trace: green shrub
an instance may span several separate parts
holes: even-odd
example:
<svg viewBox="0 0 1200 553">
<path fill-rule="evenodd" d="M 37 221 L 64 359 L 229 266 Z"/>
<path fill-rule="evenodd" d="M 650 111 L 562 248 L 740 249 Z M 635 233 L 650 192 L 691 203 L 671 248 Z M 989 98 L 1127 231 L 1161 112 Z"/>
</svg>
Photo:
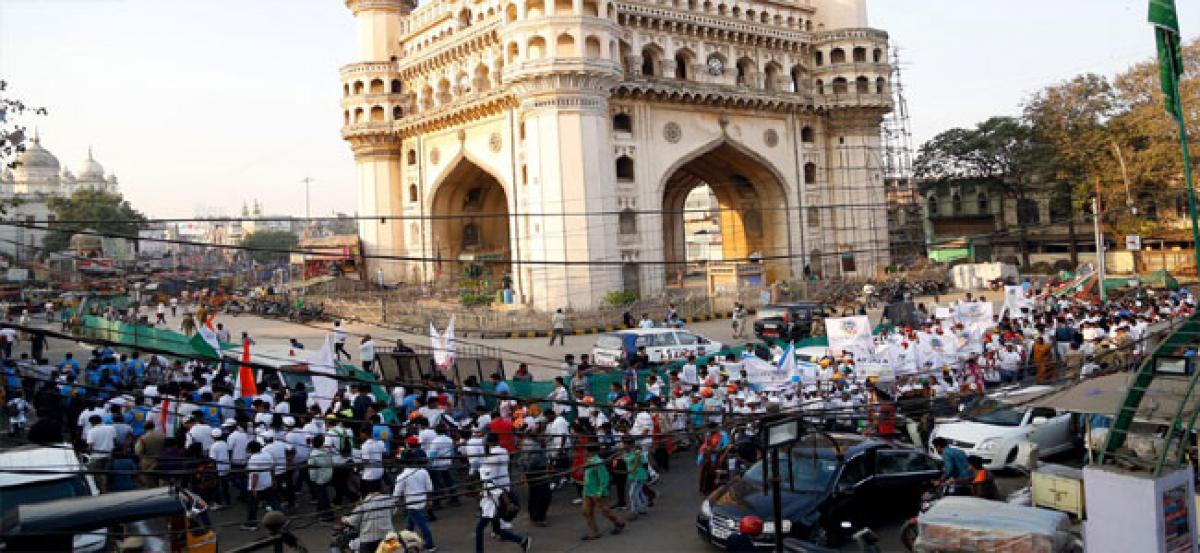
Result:
<svg viewBox="0 0 1200 553">
<path fill-rule="evenodd" d="M 602 299 L 604 305 L 611 307 L 621 307 L 630 305 L 637 301 L 638 297 L 636 293 L 625 290 L 614 290 L 606 293 Z"/>
<path fill-rule="evenodd" d="M 495 299 L 494 294 L 483 292 L 477 292 L 465 290 L 460 293 L 460 304 L 464 307 L 470 307 L 489 306 Z"/>
</svg>

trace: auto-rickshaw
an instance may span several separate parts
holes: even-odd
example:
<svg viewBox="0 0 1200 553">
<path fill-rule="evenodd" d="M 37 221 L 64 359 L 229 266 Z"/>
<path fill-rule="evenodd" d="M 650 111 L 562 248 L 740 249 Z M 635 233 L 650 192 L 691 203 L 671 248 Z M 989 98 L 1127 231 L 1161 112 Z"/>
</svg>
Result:
<svg viewBox="0 0 1200 553">
<path fill-rule="evenodd" d="M 21 505 L 4 513 L 1 551 L 71 551 L 74 533 L 87 533 L 107 529 L 107 550 L 114 550 L 126 535 L 142 537 L 141 551 L 160 553 L 214 553 L 218 551 L 216 533 L 202 514 L 208 509 L 204 501 L 191 492 L 165 487 L 151 489 L 109 493 L 91 497 L 75 498 Z"/>
</svg>

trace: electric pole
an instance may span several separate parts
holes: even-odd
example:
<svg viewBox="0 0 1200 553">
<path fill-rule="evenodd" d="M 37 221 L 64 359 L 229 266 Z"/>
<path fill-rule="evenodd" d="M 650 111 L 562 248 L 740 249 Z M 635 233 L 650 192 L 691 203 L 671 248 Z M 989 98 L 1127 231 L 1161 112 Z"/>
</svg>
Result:
<svg viewBox="0 0 1200 553">
<path fill-rule="evenodd" d="M 305 186 L 305 210 L 306 225 L 311 217 L 310 212 L 310 195 L 309 193 L 311 181 L 315 180 L 310 177 L 304 177 L 301 181 Z"/>
</svg>

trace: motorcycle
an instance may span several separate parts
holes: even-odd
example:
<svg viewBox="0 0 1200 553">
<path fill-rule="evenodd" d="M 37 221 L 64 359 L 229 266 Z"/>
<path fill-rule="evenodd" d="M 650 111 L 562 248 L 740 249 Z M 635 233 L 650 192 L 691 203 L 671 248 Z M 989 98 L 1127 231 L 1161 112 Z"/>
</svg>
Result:
<svg viewBox="0 0 1200 553">
<path fill-rule="evenodd" d="M 942 483 L 925 492 L 922 496 L 918 515 L 909 518 L 901 527 L 900 536 L 901 541 L 908 551 L 914 551 L 916 542 L 919 536 L 919 518 L 921 514 L 928 512 L 936 502 L 948 495 L 958 495 L 951 493 L 951 485 Z M 1026 505 L 1030 494 L 1030 488 L 1027 486 L 1010 493 L 1004 502 L 1012 504 Z"/>
<path fill-rule="evenodd" d="M 333 532 L 330 539 L 329 553 L 356 553 L 360 548 L 359 533 L 357 529 L 349 525 L 339 524 L 333 528 Z M 396 553 L 423 553 L 425 546 L 424 541 L 419 534 L 408 530 L 401 530 L 396 532 L 401 547 Z"/>
</svg>

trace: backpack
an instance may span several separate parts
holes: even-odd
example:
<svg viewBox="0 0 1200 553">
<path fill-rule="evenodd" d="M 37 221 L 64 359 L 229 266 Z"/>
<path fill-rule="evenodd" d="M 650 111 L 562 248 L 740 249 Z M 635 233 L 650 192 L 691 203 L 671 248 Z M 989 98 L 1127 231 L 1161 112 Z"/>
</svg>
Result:
<svg viewBox="0 0 1200 553">
<path fill-rule="evenodd" d="M 520 512 L 521 507 L 518 499 L 516 495 L 509 491 L 505 490 L 500 494 L 497 506 L 497 515 L 502 521 L 510 522 L 514 520 Z"/>
</svg>

